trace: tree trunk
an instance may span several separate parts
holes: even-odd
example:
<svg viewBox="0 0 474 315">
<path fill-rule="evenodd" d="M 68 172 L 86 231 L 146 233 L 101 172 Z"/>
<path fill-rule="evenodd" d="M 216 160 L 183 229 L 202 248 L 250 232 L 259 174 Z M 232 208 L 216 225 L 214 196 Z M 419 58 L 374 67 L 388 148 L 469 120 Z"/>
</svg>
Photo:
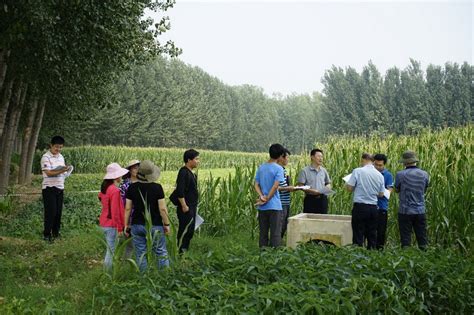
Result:
<svg viewBox="0 0 474 315">
<path fill-rule="evenodd" d="M 27 151 L 28 151 L 27 156 L 27 162 L 25 168 L 26 170 L 25 175 L 25 179 L 24 184 L 31 184 L 32 176 L 32 167 L 36 148 L 39 135 L 41 129 L 44 112 L 45 111 L 46 99 L 38 102 L 39 105 L 37 110 L 32 134 Z"/>
<path fill-rule="evenodd" d="M 17 132 L 16 135 L 14 143 L 14 146 L 13 153 L 20 154 L 21 154 L 21 133 Z"/>
<path fill-rule="evenodd" d="M 19 83 L 14 87 L 14 91 L 12 97 L 12 102 L 7 117 L 7 122 L 2 138 L 2 152 L 0 164 L 0 194 L 4 194 L 7 192 L 9 183 L 11 159 L 14 143 L 16 136 L 20 119 L 22 108 L 23 93 L 26 89 L 24 83 Z"/>
<path fill-rule="evenodd" d="M 25 184 L 26 180 L 26 173 L 32 170 L 27 170 L 27 166 L 29 150 L 28 150 L 32 136 L 35 120 L 37 114 L 38 104 L 38 98 L 34 97 L 31 104 L 22 139 L 21 150 L 21 154 L 19 170 L 18 183 L 21 184 Z"/>
<path fill-rule="evenodd" d="M 2 89 L 4 81 L 5 83 L 5 79 L 7 68 L 7 60 L 9 56 L 10 52 L 11 51 L 4 48 L 0 48 L 0 92 Z"/>
<path fill-rule="evenodd" d="M 0 144 L 2 143 L 3 133 L 5 127 L 7 115 L 9 108 L 12 91 L 14 80 L 10 80 L 9 82 L 5 84 L 5 89 L 3 90 L 2 97 L 0 107 Z"/>
</svg>

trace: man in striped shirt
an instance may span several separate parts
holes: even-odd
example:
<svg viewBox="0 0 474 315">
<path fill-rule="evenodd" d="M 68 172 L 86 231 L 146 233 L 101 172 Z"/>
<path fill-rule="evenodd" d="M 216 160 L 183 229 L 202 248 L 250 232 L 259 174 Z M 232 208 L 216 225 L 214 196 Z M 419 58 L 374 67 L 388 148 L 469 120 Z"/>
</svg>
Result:
<svg viewBox="0 0 474 315">
<path fill-rule="evenodd" d="M 278 189 L 280 194 L 280 198 L 282 206 L 282 210 L 281 217 L 282 221 L 281 230 L 281 237 L 283 238 L 287 228 L 288 219 L 290 212 L 291 199 L 290 192 L 294 192 L 294 186 L 290 186 L 290 178 L 285 167 L 288 165 L 290 152 L 289 150 L 285 149 L 283 155 L 278 159 L 277 163 L 283 167 L 284 173 L 284 180 L 280 181 L 279 187 Z"/>
<path fill-rule="evenodd" d="M 426 211 L 424 195 L 429 185 L 429 176 L 427 172 L 417 167 L 418 160 L 413 150 L 404 152 L 400 161 L 405 166 L 404 170 L 397 172 L 395 179 L 395 190 L 399 195 L 399 207 L 398 218 L 401 243 L 402 248 L 411 246 L 411 236 L 412 230 L 414 230 L 419 248 L 424 250 L 428 244 L 426 226 Z"/>
<path fill-rule="evenodd" d="M 45 241 L 52 242 L 53 238 L 60 238 L 61 214 L 62 216 L 63 200 L 64 182 L 68 173 L 71 169 L 71 166 L 67 166 L 61 153 L 65 140 L 60 136 L 55 136 L 51 139 L 50 148 L 41 158 L 41 166 L 43 178 L 42 187 L 42 194 L 44 206 L 44 226 L 43 237 Z"/>
</svg>

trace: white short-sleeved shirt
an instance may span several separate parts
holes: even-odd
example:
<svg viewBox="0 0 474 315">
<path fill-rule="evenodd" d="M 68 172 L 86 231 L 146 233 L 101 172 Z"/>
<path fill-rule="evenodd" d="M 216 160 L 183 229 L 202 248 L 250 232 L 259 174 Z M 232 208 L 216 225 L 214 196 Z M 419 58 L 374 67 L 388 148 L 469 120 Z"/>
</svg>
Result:
<svg viewBox="0 0 474 315">
<path fill-rule="evenodd" d="M 58 155 L 53 155 L 49 150 L 41 157 L 41 166 L 43 178 L 42 189 L 44 189 L 47 187 L 55 187 L 59 189 L 64 189 L 64 184 L 66 173 L 63 173 L 56 176 L 47 176 L 44 170 L 54 170 L 61 166 L 65 166 L 65 161 L 63 156 L 59 153 Z"/>
</svg>

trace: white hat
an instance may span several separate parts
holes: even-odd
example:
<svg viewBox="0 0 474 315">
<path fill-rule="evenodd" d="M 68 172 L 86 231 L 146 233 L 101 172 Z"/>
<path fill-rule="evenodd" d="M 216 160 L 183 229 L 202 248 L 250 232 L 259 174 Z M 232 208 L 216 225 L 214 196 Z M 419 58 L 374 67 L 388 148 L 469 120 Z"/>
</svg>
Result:
<svg viewBox="0 0 474 315">
<path fill-rule="evenodd" d="M 141 164 L 140 163 L 140 161 L 135 159 L 133 160 L 131 160 L 125 168 L 128 169 L 129 169 L 133 166 Z"/>
<path fill-rule="evenodd" d="M 112 179 L 121 178 L 121 177 L 129 172 L 127 169 L 123 168 L 117 163 L 112 163 L 108 165 L 106 169 L 106 174 L 104 177 L 104 179 Z"/>
</svg>

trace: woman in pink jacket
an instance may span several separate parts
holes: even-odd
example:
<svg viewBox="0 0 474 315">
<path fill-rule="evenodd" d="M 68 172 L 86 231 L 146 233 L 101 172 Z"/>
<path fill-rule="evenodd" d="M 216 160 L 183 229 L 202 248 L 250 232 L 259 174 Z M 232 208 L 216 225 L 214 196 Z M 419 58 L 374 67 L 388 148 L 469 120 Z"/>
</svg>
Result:
<svg viewBox="0 0 474 315">
<path fill-rule="evenodd" d="M 121 181 L 122 176 L 129 172 L 128 170 L 123 168 L 117 163 L 112 163 L 107 166 L 106 173 L 101 186 L 101 190 L 98 196 L 102 204 L 102 210 L 99 221 L 104 233 L 107 245 L 106 255 L 104 261 L 104 266 L 107 270 L 111 269 L 115 245 L 118 236 L 119 236 L 123 233 L 124 225 L 124 206 L 121 197 L 120 191 L 118 187 Z"/>
</svg>

